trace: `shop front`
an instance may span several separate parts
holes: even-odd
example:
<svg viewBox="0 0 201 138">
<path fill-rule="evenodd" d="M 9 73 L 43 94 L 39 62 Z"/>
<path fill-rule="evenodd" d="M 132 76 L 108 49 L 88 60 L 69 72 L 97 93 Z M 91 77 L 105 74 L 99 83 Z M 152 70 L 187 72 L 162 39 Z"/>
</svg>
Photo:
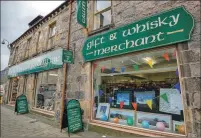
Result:
<svg viewBox="0 0 201 138">
<path fill-rule="evenodd" d="M 66 50 L 61 49 L 57 49 L 57 50 L 52 51 L 37 57 L 31 59 L 14 66 L 10 68 L 8 72 L 8 76 L 12 82 L 12 86 L 9 92 L 11 94 L 10 95 L 9 99 L 10 103 L 15 103 L 16 97 L 22 94 L 26 95 L 28 100 L 29 105 L 28 105 L 30 109 L 39 111 L 54 115 L 57 98 L 56 96 L 59 90 L 60 86 L 60 80 L 63 79 L 62 70 L 63 72 L 63 63 L 65 62 L 69 62 L 69 58 L 68 53 Z"/>
<path fill-rule="evenodd" d="M 180 86 L 180 71 L 178 51 L 178 44 L 190 40 L 191 33 L 194 27 L 194 20 L 191 14 L 183 7 L 178 7 L 124 26 L 99 35 L 90 37 L 85 41 L 82 51 L 85 62 L 92 62 L 92 91 L 91 120 L 92 124 L 108 128 L 149 136 L 182 136 L 186 135 L 186 128 L 183 101 L 182 90 Z"/>
</svg>

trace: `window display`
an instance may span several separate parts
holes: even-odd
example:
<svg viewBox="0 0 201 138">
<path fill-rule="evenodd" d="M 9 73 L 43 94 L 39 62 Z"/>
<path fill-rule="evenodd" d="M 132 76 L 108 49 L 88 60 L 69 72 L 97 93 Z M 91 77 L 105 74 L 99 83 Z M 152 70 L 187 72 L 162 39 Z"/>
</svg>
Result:
<svg viewBox="0 0 201 138">
<path fill-rule="evenodd" d="M 56 92 L 56 88 L 58 77 L 58 70 L 51 70 L 53 71 L 49 71 L 43 72 L 38 74 L 37 84 L 36 99 L 36 108 L 42 109 L 50 111 L 54 111 L 55 101 Z"/>
<path fill-rule="evenodd" d="M 129 126 L 137 127 L 159 131 L 174 133 L 185 134 L 181 129 L 181 131 L 175 130 L 176 122 L 178 122 L 180 129 L 184 128 L 183 108 L 182 104 L 181 95 L 181 91 L 179 86 L 179 81 L 175 48 L 170 48 L 166 49 L 162 49 L 146 52 L 142 52 L 138 54 L 131 54 L 107 59 L 93 62 L 93 67 L 94 75 L 93 73 L 94 105 L 93 116 L 95 120 L 105 121 L 119 124 Z M 105 107 L 103 110 L 103 105 Z"/>
</svg>

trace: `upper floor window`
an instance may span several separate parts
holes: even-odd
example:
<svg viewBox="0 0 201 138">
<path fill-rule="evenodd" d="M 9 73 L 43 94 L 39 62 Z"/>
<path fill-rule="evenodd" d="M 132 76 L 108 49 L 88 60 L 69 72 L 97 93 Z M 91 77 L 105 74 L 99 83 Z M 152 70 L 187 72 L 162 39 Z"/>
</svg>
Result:
<svg viewBox="0 0 201 138">
<path fill-rule="evenodd" d="M 104 26 L 111 24 L 111 0 L 99 1 L 101 0 L 96 0 L 95 4 L 95 8 L 94 23 L 94 30 L 95 30 Z"/>
<path fill-rule="evenodd" d="M 54 35 L 55 37 L 56 31 L 56 23 L 54 23 L 50 25 L 50 27 L 49 38 L 53 37 Z"/>
</svg>

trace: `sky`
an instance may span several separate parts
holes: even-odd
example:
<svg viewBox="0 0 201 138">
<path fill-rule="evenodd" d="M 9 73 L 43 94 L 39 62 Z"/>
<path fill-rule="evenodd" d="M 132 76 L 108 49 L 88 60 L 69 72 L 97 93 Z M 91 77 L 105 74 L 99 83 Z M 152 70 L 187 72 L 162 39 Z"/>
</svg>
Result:
<svg viewBox="0 0 201 138">
<path fill-rule="evenodd" d="M 40 15 L 45 16 L 57 7 L 62 3 L 64 2 L 64 0 L 62 1 L 1 1 L 1 43 L 3 39 L 7 40 L 11 43 L 24 33 L 29 27 L 28 28 L 28 23 L 40 14 Z M 7 68 L 10 52 L 9 54 L 9 50 L 7 47 L 7 41 L 5 45 L 1 44 L 1 70 L 3 70 L 6 66 Z"/>
</svg>

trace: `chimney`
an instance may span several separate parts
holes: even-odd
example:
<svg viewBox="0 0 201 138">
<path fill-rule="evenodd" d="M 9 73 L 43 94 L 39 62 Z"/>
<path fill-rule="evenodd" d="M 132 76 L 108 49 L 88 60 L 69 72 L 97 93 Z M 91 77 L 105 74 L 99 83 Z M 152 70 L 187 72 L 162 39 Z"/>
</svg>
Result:
<svg viewBox="0 0 201 138">
<path fill-rule="evenodd" d="M 29 25 L 29 29 L 31 27 L 40 21 L 43 17 L 44 16 L 39 15 L 31 21 L 28 25 Z"/>
</svg>

